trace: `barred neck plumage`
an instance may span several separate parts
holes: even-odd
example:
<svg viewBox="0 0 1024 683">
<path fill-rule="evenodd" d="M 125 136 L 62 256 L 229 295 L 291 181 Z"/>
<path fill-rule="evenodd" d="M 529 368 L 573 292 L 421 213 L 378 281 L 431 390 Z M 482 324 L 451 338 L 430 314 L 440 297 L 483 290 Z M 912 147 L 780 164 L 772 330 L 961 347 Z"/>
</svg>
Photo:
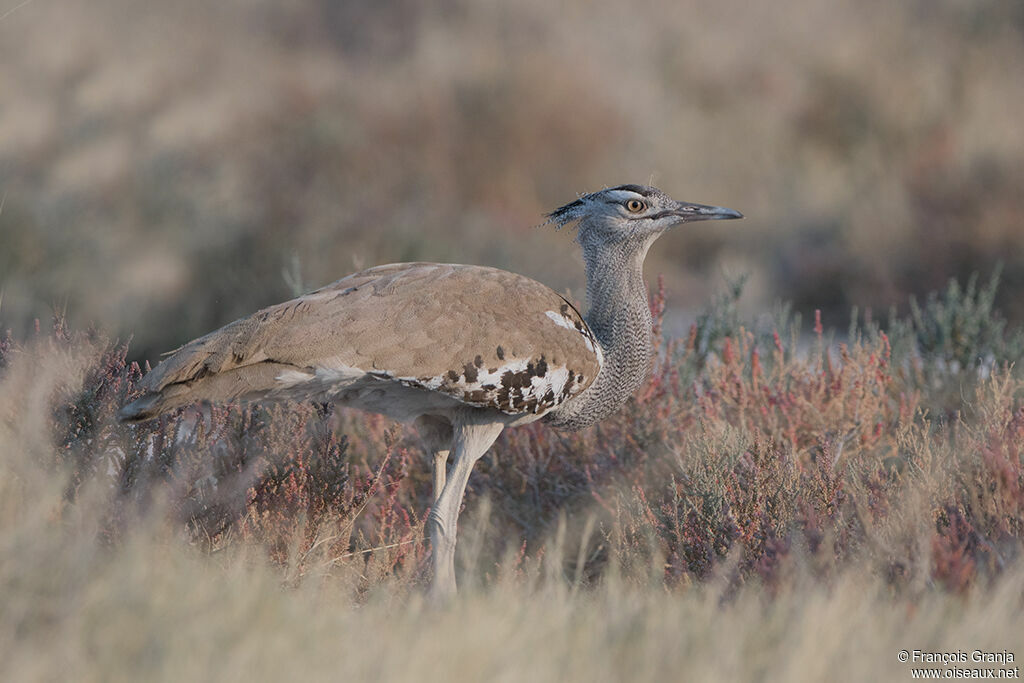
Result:
<svg viewBox="0 0 1024 683">
<path fill-rule="evenodd" d="M 743 218 L 741 213 L 730 209 L 674 200 L 656 188 L 637 185 L 621 185 L 582 196 L 550 213 L 547 221 L 561 227 L 577 221 L 577 241 L 582 248 L 586 265 L 588 310 L 584 318 L 598 341 L 603 355 L 602 369 L 586 389 L 547 414 L 546 420 L 557 427 L 581 429 L 614 412 L 642 385 L 648 374 L 653 353 L 651 319 L 642 273 L 643 262 L 652 243 L 666 231 L 677 225 L 696 221 Z"/>
<path fill-rule="evenodd" d="M 604 359 L 601 371 L 588 389 L 549 415 L 547 420 L 555 426 L 568 429 L 581 429 L 611 414 L 621 407 L 646 379 L 650 369 L 652 354 L 652 321 L 642 270 L 645 256 L 656 235 L 635 239 L 629 239 L 613 244 L 592 242 L 581 239 L 586 270 L 588 309 L 585 320 L 601 346 Z"/>
</svg>

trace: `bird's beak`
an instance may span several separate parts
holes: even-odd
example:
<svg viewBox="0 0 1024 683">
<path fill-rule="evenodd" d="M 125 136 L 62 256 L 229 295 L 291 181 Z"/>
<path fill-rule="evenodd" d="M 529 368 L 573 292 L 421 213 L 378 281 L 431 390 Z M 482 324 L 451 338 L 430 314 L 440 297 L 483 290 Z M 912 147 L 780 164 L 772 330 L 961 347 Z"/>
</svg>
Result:
<svg viewBox="0 0 1024 683">
<path fill-rule="evenodd" d="M 739 219 L 744 217 L 742 213 L 732 209 L 722 207 L 705 205 L 683 202 L 678 202 L 677 207 L 670 212 L 680 217 L 683 222 L 690 222 L 704 220 Z"/>
</svg>

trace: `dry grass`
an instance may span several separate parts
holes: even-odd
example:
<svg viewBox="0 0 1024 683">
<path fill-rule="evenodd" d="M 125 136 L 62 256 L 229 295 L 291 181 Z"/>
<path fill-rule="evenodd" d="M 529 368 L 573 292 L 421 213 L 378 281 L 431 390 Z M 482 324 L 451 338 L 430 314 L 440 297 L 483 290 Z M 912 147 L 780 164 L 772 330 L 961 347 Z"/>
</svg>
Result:
<svg viewBox="0 0 1024 683">
<path fill-rule="evenodd" d="M 871 324 L 854 327 L 849 344 L 832 344 L 829 332 L 816 325 L 811 349 L 796 354 L 797 329 L 785 316 L 746 329 L 728 295 L 701 317 L 688 338 L 667 341 L 654 376 L 625 410 L 596 429 L 571 436 L 536 426 L 509 431 L 473 475 L 460 537 L 462 594 L 449 609 L 430 609 L 421 597 L 428 573 L 422 523 L 428 489 L 425 461 L 413 436 L 376 417 L 309 406 L 184 411 L 154 424 L 129 428 L 112 423 L 113 410 L 132 392 L 140 371 L 125 361 L 125 349 L 57 328 L 27 344 L 3 341 L 0 380 L 0 676 L 5 680 L 279 680 L 283 678 L 381 680 L 904 680 L 911 666 L 897 661 L 898 650 L 1022 652 L 1024 493 L 1022 379 L 1005 364 L 1022 354 L 1020 337 L 987 308 L 995 291 L 955 288 L 919 307 L 916 318 L 890 322 L 888 335 Z M 966 365 L 944 357 L 959 350 Z"/>
</svg>

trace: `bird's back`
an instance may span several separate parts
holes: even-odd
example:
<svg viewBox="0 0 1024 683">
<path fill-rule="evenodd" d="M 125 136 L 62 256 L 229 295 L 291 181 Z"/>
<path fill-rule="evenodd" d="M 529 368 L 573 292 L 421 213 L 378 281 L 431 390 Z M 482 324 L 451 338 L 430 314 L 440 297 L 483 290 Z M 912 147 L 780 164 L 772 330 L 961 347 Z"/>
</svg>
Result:
<svg viewBox="0 0 1024 683">
<path fill-rule="evenodd" d="M 395 384 L 450 398 L 472 406 L 496 409 L 508 414 L 543 414 L 586 389 L 599 372 L 602 360 L 599 346 L 579 313 L 569 302 L 548 287 L 523 276 L 493 268 L 453 264 L 407 263 L 379 266 L 349 276 L 313 292 L 263 310 L 229 324 L 174 351 L 142 380 L 144 395 L 121 411 L 123 420 L 143 420 L 169 409 L 198 400 L 224 401 L 269 398 L 304 398 L 346 400 L 356 405 L 367 390 Z M 360 406 L 378 411 L 376 404 Z"/>
</svg>

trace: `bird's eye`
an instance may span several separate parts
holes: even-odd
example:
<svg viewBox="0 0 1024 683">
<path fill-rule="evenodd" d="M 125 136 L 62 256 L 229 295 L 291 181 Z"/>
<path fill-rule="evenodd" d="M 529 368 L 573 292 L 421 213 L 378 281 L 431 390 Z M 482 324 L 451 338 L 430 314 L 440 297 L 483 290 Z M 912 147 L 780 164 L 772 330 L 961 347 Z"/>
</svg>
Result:
<svg viewBox="0 0 1024 683">
<path fill-rule="evenodd" d="M 646 207 L 645 203 L 641 201 L 636 199 L 632 199 L 627 201 L 625 205 L 628 211 L 632 213 L 638 213 L 645 209 Z"/>
</svg>

